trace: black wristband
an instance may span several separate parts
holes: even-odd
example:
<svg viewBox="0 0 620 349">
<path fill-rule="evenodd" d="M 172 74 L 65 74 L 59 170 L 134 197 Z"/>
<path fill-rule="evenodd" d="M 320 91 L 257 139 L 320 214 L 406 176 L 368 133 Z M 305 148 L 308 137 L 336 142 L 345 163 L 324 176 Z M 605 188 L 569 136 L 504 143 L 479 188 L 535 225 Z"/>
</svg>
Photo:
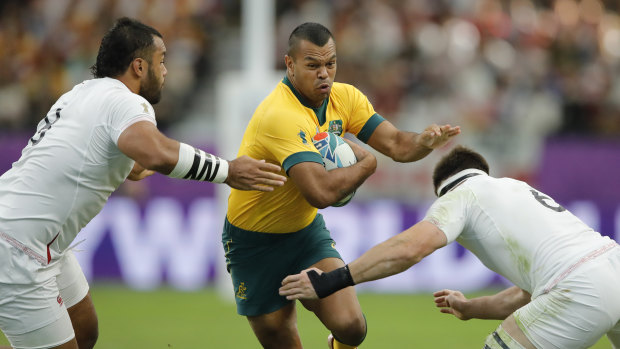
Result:
<svg viewBox="0 0 620 349">
<path fill-rule="evenodd" d="M 334 270 L 330 272 L 323 273 L 319 275 L 315 270 L 308 271 L 307 274 L 318 297 L 321 298 L 327 297 L 337 291 L 347 287 L 355 285 L 349 270 L 348 265 Z"/>
</svg>

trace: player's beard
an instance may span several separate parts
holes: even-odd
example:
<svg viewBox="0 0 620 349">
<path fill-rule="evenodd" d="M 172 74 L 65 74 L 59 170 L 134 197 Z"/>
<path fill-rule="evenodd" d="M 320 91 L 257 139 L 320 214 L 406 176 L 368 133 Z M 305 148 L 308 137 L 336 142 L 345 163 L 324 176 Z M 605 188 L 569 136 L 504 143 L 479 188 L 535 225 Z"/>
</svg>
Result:
<svg viewBox="0 0 620 349">
<path fill-rule="evenodd" d="M 140 86 L 140 90 L 139 94 L 146 99 L 149 103 L 153 105 L 159 102 L 161 98 L 161 93 L 162 87 L 153 70 L 149 67 L 147 74 L 147 78 L 141 81 Z"/>
</svg>

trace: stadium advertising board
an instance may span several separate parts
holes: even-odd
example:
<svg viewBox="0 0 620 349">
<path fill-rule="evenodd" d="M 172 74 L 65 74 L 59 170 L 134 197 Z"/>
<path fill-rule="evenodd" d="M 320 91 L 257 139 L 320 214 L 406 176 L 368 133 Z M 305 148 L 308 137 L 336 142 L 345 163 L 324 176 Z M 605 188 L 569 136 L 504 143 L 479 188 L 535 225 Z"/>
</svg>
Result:
<svg viewBox="0 0 620 349">
<path fill-rule="evenodd" d="M 225 270 L 220 236 L 225 210 L 214 197 L 214 185 L 174 180 L 156 174 L 142 182 L 133 183 L 124 187 L 109 200 L 102 212 L 76 237 L 74 250 L 89 280 L 121 280 L 131 287 L 138 289 L 151 289 L 166 284 L 179 289 L 190 290 L 212 285 Z M 608 160 L 619 153 L 619 146 L 611 147 L 607 144 L 571 142 L 567 144 L 550 144 L 543 158 L 543 166 L 538 185 L 541 190 L 552 196 L 595 229 L 619 241 L 620 234 L 620 188 L 616 185 L 599 188 L 620 177 L 620 162 Z M 430 202 L 413 206 L 386 199 L 365 202 L 355 201 L 344 207 L 331 207 L 321 211 L 343 257 L 349 262 L 374 245 L 411 226 L 423 216 Z M 506 282 L 502 278 L 487 269 L 471 254 L 455 243 L 429 256 L 413 268 L 399 275 L 358 286 L 359 290 L 383 292 L 415 292 L 449 288 L 471 291 Z M 0 156 L 0 171 L 5 172 L 17 158 L 25 138 L 1 137 L 0 145 L 5 151 Z M 588 178 L 581 169 L 580 161 L 587 162 Z M 564 190 L 569 186 L 579 186 L 573 191 Z"/>
</svg>

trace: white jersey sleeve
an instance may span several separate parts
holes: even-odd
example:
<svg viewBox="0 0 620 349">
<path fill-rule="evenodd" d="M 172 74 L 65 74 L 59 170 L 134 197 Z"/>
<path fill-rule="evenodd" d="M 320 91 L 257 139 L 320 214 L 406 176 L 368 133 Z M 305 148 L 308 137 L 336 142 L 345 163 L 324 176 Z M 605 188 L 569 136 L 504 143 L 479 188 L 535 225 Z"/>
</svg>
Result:
<svg viewBox="0 0 620 349">
<path fill-rule="evenodd" d="M 153 108 L 150 103 L 140 96 L 135 94 L 120 93 L 108 100 L 108 106 L 110 110 L 108 123 L 110 127 L 110 136 L 115 145 L 116 143 L 117 145 L 118 139 L 124 130 L 135 123 L 141 121 L 147 121 L 156 125 L 156 122 Z"/>
<path fill-rule="evenodd" d="M 473 193 L 467 189 L 454 192 L 450 192 L 437 199 L 429 209 L 426 214 L 423 220 L 427 221 L 435 225 L 446 235 L 447 243 L 455 241 L 464 230 L 467 223 L 468 210 L 469 204 L 473 198 Z"/>
</svg>

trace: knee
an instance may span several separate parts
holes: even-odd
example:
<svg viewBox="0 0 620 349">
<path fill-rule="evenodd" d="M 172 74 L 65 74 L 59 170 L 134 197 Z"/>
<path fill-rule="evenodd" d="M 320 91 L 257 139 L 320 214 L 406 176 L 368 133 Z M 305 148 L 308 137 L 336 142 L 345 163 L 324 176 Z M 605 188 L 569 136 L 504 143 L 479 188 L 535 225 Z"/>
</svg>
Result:
<svg viewBox="0 0 620 349">
<path fill-rule="evenodd" d="M 364 340 L 366 336 L 367 330 L 367 325 L 365 317 L 362 314 L 358 317 L 352 317 L 340 322 L 338 328 L 332 329 L 332 336 L 340 342 L 352 346 L 359 346 Z"/>
</svg>

